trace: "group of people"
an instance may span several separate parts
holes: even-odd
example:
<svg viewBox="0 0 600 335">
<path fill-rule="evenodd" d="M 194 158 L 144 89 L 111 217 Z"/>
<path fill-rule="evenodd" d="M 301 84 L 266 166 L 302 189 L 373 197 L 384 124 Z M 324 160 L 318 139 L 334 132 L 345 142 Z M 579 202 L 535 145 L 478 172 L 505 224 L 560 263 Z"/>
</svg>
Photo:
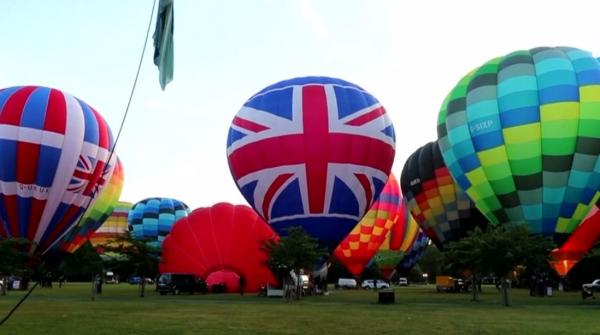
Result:
<svg viewBox="0 0 600 335">
<path fill-rule="evenodd" d="M 555 283 L 548 275 L 542 274 L 544 275 L 533 275 L 531 279 L 530 288 L 530 296 L 536 296 L 541 297 L 548 296 L 552 295 L 552 289 Z"/>
</svg>

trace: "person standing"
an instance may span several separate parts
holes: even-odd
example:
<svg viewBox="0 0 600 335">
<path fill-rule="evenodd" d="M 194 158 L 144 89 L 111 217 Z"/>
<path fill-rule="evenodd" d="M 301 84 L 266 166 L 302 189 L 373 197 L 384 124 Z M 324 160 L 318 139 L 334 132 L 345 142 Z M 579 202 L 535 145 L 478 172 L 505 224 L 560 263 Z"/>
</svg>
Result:
<svg viewBox="0 0 600 335">
<path fill-rule="evenodd" d="M 241 296 L 245 295 L 244 294 L 245 287 L 246 281 L 244 276 L 242 275 L 240 275 L 239 280 L 239 291 Z"/>
</svg>

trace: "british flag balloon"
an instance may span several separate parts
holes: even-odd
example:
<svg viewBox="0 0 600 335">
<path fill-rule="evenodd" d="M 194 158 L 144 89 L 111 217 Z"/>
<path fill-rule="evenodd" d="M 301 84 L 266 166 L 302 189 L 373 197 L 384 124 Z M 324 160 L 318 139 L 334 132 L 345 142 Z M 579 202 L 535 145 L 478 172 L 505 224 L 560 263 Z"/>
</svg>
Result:
<svg viewBox="0 0 600 335">
<path fill-rule="evenodd" d="M 253 208 L 280 234 L 285 236 L 289 226 L 300 226 L 331 252 L 366 213 L 385 185 L 393 163 L 395 151 L 395 138 L 393 125 L 384 108 L 375 97 L 357 85 L 339 79 L 324 77 L 304 77 L 282 81 L 263 89 L 248 100 L 233 119 L 228 135 L 227 152 L 230 169 L 240 191 Z"/>
<path fill-rule="evenodd" d="M 12 237 L 28 239 L 39 252 L 45 251 L 75 223 L 109 179 L 115 164 L 107 164 L 113 143 L 109 127 L 101 115 L 84 102 L 68 94 L 56 89 L 34 86 L 9 87 L 0 91 L 0 238 Z"/>
</svg>

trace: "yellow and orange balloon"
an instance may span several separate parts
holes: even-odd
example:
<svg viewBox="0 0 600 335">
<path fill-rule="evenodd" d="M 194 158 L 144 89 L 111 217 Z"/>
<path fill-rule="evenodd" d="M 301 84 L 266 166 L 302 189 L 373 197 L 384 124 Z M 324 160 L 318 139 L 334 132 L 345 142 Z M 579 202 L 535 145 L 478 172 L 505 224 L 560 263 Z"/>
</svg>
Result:
<svg viewBox="0 0 600 335">
<path fill-rule="evenodd" d="M 384 243 L 390 243 L 388 235 L 390 231 L 398 219 L 401 201 L 400 187 L 397 180 L 393 174 L 390 174 L 388 180 L 379 197 L 363 218 L 353 229 L 350 233 L 338 246 L 334 251 L 335 256 L 354 276 L 358 277 L 363 271 L 365 267 Z"/>
</svg>

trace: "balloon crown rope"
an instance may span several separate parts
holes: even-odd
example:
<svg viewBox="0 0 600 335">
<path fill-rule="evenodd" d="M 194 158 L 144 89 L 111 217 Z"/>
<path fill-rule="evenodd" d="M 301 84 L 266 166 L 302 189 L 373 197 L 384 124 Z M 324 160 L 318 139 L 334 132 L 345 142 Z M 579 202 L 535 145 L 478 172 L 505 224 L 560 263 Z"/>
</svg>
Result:
<svg viewBox="0 0 600 335">
<path fill-rule="evenodd" d="M 153 5 L 151 11 L 148 27 L 137 70 L 126 108 L 113 145 L 110 152 L 107 162 L 111 161 L 115 149 L 123 129 L 137 84 L 143 60 L 152 23 L 157 0 L 153 0 Z M 4 324 L 30 295 L 37 286 L 39 284 L 36 282 L 23 297 L 7 314 L 0 322 L 0 327 Z M 73 225 L 71 229 L 67 230 L 61 237 L 69 233 L 74 227 L 78 226 L 83 215 L 81 215 L 77 223 Z M 43 255 L 55 245 L 60 239 L 60 238 L 46 250 L 41 254 Z M 94 199 L 97 190 L 94 190 L 92 194 Z"/>
</svg>

